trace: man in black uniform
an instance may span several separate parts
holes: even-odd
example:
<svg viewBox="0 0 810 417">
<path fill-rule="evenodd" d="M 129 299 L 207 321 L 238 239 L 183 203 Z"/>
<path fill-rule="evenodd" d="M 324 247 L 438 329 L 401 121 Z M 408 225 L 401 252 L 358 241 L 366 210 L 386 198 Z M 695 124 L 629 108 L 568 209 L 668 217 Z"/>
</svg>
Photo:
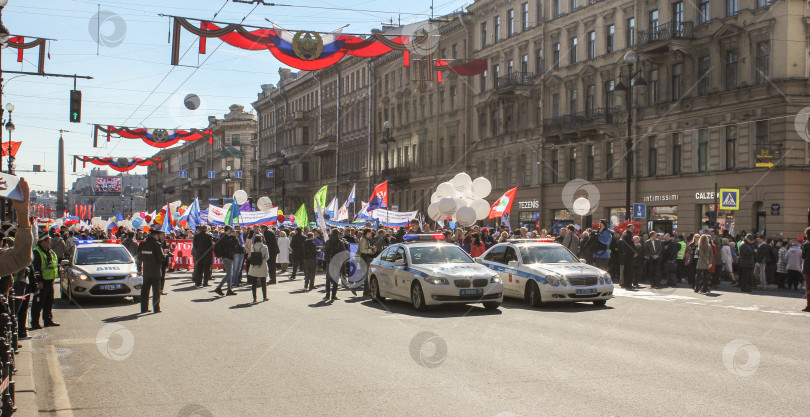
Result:
<svg viewBox="0 0 810 417">
<path fill-rule="evenodd" d="M 267 246 L 268 247 L 269 257 L 267 264 L 269 275 L 269 284 L 276 284 L 277 280 L 276 271 L 276 264 L 277 256 L 280 252 L 276 236 L 274 230 L 269 229 L 266 225 L 261 226 L 264 239 Z"/>
<path fill-rule="evenodd" d="M 54 297 L 54 291 L 53 284 L 55 280 L 59 275 L 59 269 L 57 256 L 54 251 L 50 249 L 50 236 L 44 233 L 38 240 L 37 246 L 33 249 L 33 261 L 32 265 L 36 282 L 39 292 L 34 298 L 32 302 L 31 313 L 31 329 L 41 329 L 39 322 L 41 316 L 45 327 L 60 326 L 53 321 L 52 312 Z"/>
<path fill-rule="evenodd" d="M 141 290 L 141 313 L 149 313 L 148 306 L 150 288 L 153 295 L 153 308 L 155 313 L 160 313 L 161 274 L 165 258 L 163 252 L 163 248 L 157 238 L 160 233 L 159 230 L 151 229 L 148 238 L 139 245 L 137 258 L 143 272 L 143 282 Z"/>
<path fill-rule="evenodd" d="M 294 280 L 298 271 L 301 270 L 303 273 L 304 245 L 306 238 L 301 227 L 296 227 L 295 233 L 291 239 L 291 248 L 292 252 L 291 256 L 292 264 L 292 268 L 291 280 Z"/>
<path fill-rule="evenodd" d="M 193 279 L 195 286 L 199 287 L 210 286 L 209 282 L 212 274 L 213 252 L 214 241 L 213 237 L 208 231 L 208 227 L 202 224 L 198 233 L 194 236 L 193 241 L 194 264 Z"/>
</svg>

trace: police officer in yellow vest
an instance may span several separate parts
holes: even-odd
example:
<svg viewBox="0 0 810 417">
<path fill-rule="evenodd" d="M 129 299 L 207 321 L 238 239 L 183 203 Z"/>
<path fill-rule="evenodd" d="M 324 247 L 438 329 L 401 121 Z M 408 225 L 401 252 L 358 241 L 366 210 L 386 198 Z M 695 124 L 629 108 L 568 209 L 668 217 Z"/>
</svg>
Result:
<svg viewBox="0 0 810 417">
<path fill-rule="evenodd" d="M 60 326 L 53 321 L 52 312 L 54 297 L 54 281 L 59 275 L 59 270 L 58 259 L 54 251 L 50 249 L 50 236 L 44 233 L 38 240 L 37 244 L 33 251 L 33 264 L 34 274 L 39 291 L 33 300 L 31 310 L 31 329 L 41 329 L 39 322 L 40 315 L 41 313 L 45 327 Z"/>
<path fill-rule="evenodd" d="M 684 260 L 687 249 L 687 244 L 684 239 L 683 234 L 678 237 L 678 250 L 676 258 L 677 274 L 678 282 L 680 282 L 686 275 L 685 261 Z"/>
</svg>

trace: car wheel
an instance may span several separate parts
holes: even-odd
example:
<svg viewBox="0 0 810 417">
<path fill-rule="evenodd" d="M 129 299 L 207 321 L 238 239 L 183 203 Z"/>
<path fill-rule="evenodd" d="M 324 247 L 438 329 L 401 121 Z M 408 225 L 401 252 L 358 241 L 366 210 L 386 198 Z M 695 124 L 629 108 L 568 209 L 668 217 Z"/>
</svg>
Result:
<svg viewBox="0 0 810 417">
<path fill-rule="evenodd" d="M 424 294 L 420 282 L 415 282 L 411 289 L 411 298 L 414 309 L 418 311 L 425 311 L 426 307 Z"/>
<path fill-rule="evenodd" d="M 525 295 L 526 303 L 533 307 L 538 307 L 542 305 L 541 293 L 537 284 L 535 281 L 530 281 Z"/>
<path fill-rule="evenodd" d="M 372 276 L 370 280 L 369 285 L 372 300 L 380 302 L 385 300 L 380 294 L 380 290 L 378 282 L 376 276 Z"/>
<path fill-rule="evenodd" d="M 483 305 L 486 310 L 494 310 L 499 308 L 501 304 L 500 302 L 484 302 Z"/>
<path fill-rule="evenodd" d="M 605 306 L 607 301 L 608 300 L 594 300 L 593 302 L 594 306 Z"/>
</svg>

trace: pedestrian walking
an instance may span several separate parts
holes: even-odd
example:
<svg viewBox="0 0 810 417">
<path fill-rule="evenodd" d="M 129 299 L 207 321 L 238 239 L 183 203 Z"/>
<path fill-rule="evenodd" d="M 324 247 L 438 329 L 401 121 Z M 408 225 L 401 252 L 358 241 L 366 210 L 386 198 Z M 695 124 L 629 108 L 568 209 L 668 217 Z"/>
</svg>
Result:
<svg viewBox="0 0 810 417">
<path fill-rule="evenodd" d="M 656 288 L 660 287 L 662 263 L 663 244 L 659 239 L 658 233 L 654 232 L 650 234 L 650 238 L 645 244 L 645 254 L 647 257 L 647 274 L 650 279 L 651 288 Z"/>
<path fill-rule="evenodd" d="M 348 243 L 340 237 L 340 231 L 336 229 L 332 229 L 329 239 L 325 243 L 325 261 L 327 265 L 326 272 L 326 294 L 322 301 L 333 300 L 339 300 L 336 296 L 340 280 L 339 275 L 343 265 L 331 265 L 333 259 L 340 253 L 348 251 Z"/>
<path fill-rule="evenodd" d="M 252 243 L 250 250 L 249 267 L 247 275 L 248 279 L 248 283 L 252 286 L 253 303 L 257 303 L 257 289 L 260 284 L 264 301 L 268 301 L 267 292 L 267 282 L 269 263 L 271 256 L 268 246 L 264 242 L 264 238 L 263 234 L 258 233 L 253 236 Z"/>
<path fill-rule="evenodd" d="M 194 236 L 192 245 L 192 252 L 194 256 L 193 280 L 196 287 L 210 286 L 209 281 L 211 280 L 213 260 L 213 251 L 214 241 L 213 236 L 208 231 L 208 227 L 204 225 L 199 227 L 199 232 Z"/>
<path fill-rule="evenodd" d="M 264 242 L 268 249 L 269 257 L 267 261 L 267 267 L 269 276 L 268 281 L 271 284 L 277 284 L 277 260 L 280 250 L 278 240 L 274 231 L 270 229 L 264 224 L 261 228 L 261 233 L 264 239 Z"/>
<path fill-rule="evenodd" d="M 291 280 L 295 280 L 297 272 L 302 269 L 304 250 L 304 245 L 306 238 L 301 227 L 297 227 L 293 235 L 290 240 L 291 254 L 292 267 Z"/>
<path fill-rule="evenodd" d="M 369 227 L 363 230 L 358 246 L 356 257 L 359 258 L 358 262 L 362 262 L 363 268 L 366 271 L 366 275 L 363 279 L 364 283 L 363 296 L 367 296 L 369 294 L 368 283 L 368 266 L 374 257 L 375 251 L 371 241 L 373 237 L 373 231 Z M 356 290 L 352 289 L 353 295 L 357 295 Z"/>
<path fill-rule="evenodd" d="M 635 246 L 633 232 L 634 226 L 630 223 L 620 239 L 618 247 L 618 257 L 620 265 L 620 286 L 625 289 L 632 289 L 635 281 L 635 271 L 634 266 L 639 255 L 639 254 Z"/>
<path fill-rule="evenodd" d="M 301 257 L 304 275 L 304 289 L 308 291 L 314 290 L 316 288 L 314 282 L 317 263 L 318 248 L 314 238 L 314 233 L 309 232 L 305 241 L 304 242 Z"/>
<path fill-rule="evenodd" d="M 278 253 L 277 262 L 281 269 L 281 273 L 287 272 L 288 266 L 290 262 L 290 240 L 287 235 L 285 231 L 281 230 L 278 237 L 277 241 L 278 247 Z"/>
<path fill-rule="evenodd" d="M 788 246 L 786 241 L 776 241 L 776 247 L 778 248 L 775 275 L 776 280 L 779 288 L 784 290 L 787 279 L 787 259 L 786 257 L 788 248 L 786 247 Z"/>
<path fill-rule="evenodd" d="M 787 265 L 786 263 L 787 277 L 787 288 L 797 290 L 802 276 L 801 272 L 802 264 L 802 251 L 798 241 L 793 241 L 791 247 L 787 250 L 786 255 Z"/>
<path fill-rule="evenodd" d="M 214 245 L 214 250 L 215 256 L 222 258 L 223 263 L 225 270 L 225 274 L 220 282 L 214 292 L 221 296 L 232 295 L 236 295 L 232 290 L 232 281 L 235 267 L 234 263 L 235 249 L 238 243 L 233 235 L 233 228 L 226 224 L 222 234 Z M 227 293 L 222 293 L 222 287 L 227 283 Z"/>
<path fill-rule="evenodd" d="M 696 267 L 698 276 L 697 278 L 698 284 L 694 291 L 707 294 L 710 292 L 711 278 L 711 268 L 714 262 L 714 252 L 712 248 L 713 246 L 708 235 L 702 235 L 699 240 L 697 252 L 698 257 Z"/>
<path fill-rule="evenodd" d="M 161 293 L 160 286 L 162 270 L 165 258 L 162 246 L 158 240 L 159 230 L 151 229 L 148 237 L 139 245 L 137 258 L 141 265 L 141 269 L 143 272 L 143 281 L 141 289 L 140 301 L 141 305 L 141 313 L 146 313 L 150 311 L 148 309 L 150 290 L 152 294 L 152 305 L 155 313 L 160 313 L 160 297 Z"/>
<path fill-rule="evenodd" d="M 741 292 L 751 292 L 752 288 L 755 284 L 754 271 L 756 262 L 755 259 L 756 255 L 754 238 L 753 234 L 748 234 L 740 245 L 738 261 L 740 273 L 740 284 Z"/>
</svg>

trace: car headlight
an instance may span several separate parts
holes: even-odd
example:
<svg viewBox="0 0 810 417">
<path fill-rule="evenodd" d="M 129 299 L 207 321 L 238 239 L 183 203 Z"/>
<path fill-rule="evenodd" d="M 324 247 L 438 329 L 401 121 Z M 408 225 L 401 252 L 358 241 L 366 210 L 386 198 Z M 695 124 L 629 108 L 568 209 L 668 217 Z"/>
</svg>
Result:
<svg viewBox="0 0 810 417">
<path fill-rule="evenodd" d="M 134 272 L 132 273 L 130 273 L 129 276 L 130 279 L 134 279 L 138 277 L 138 274 Z"/>
<path fill-rule="evenodd" d="M 560 285 L 563 286 L 568 286 L 568 282 L 566 278 L 567 277 L 562 276 L 561 278 L 560 276 Z"/>
<path fill-rule="evenodd" d="M 449 281 L 445 278 L 440 278 L 430 277 L 425 279 L 426 282 L 435 285 L 449 285 Z"/>
<path fill-rule="evenodd" d="M 556 275 L 548 275 L 545 277 L 549 284 L 556 287 L 561 285 L 561 277 L 562 276 L 554 274 Z"/>
<path fill-rule="evenodd" d="M 608 285 L 612 285 L 612 281 L 609 273 L 605 273 L 603 276 L 605 284 Z"/>
<path fill-rule="evenodd" d="M 79 270 L 75 270 L 75 269 L 72 271 L 75 278 L 76 277 L 78 279 L 83 281 L 88 280 L 90 279 L 88 275 L 81 271 Z"/>
<path fill-rule="evenodd" d="M 500 277 L 496 275 L 490 278 L 490 283 L 501 283 L 502 281 Z"/>
</svg>

